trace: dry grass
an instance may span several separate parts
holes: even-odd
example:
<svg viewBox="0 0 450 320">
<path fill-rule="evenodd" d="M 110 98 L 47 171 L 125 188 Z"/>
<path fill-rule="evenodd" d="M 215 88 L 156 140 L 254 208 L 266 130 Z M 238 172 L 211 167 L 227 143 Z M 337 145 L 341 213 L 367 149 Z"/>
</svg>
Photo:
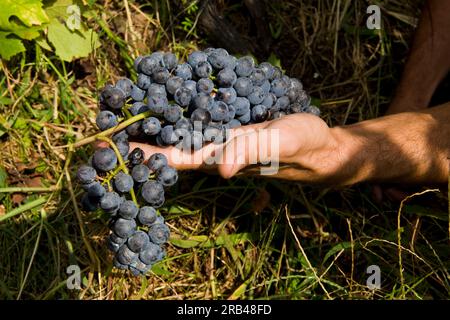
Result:
<svg viewBox="0 0 450 320">
<path fill-rule="evenodd" d="M 105 1 L 107 9 L 90 22 L 102 34 L 102 46 L 91 58 L 64 65 L 51 55 L 39 60 L 32 54 L 9 64 L 1 63 L 5 75 L 0 75 L 1 96 L 11 98 L 11 102 L 0 104 L 0 165 L 7 173 L 8 186 L 39 187 L 41 192 L 0 194 L 0 218 L 15 209 L 17 215 L 0 222 L 0 297 L 30 299 L 72 298 L 77 299 L 236 299 L 272 298 L 301 299 L 357 298 L 368 299 L 417 299 L 448 298 L 450 290 L 447 199 L 443 193 L 432 192 L 412 198 L 403 204 L 401 213 L 396 203 L 374 204 L 368 184 L 336 190 L 254 178 L 225 180 L 188 171 L 170 195 L 163 211 L 174 237 L 168 248 L 168 258 L 146 277 L 134 278 L 125 273 L 111 270 L 110 256 L 103 241 L 108 232 L 106 215 L 79 213 L 71 200 L 65 166 L 72 174 L 78 164 L 86 161 L 91 151 L 89 147 L 74 150 L 71 161 L 67 149 L 58 147 L 93 133 L 97 88 L 122 75 L 131 75 L 131 57 L 154 50 L 173 50 L 182 58 L 192 50 L 209 44 L 194 24 L 199 12 L 193 1 L 181 1 L 117 2 Z M 332 125 L 345 124 L 381 115 L 389 102 L 403 65 L 419 11 L 419 0 L 383 2 L 383 31 L 376 33 L 364 29 L 366 1 L 333 0 L 309 1 L 271 1 L 267 10 L 272 30 L 282 30 L 271 48 L 289 74 L 300 78 L 322 108 L 326 120 Z M 77 263 L 83 270 L 83 289 L 71 291 L 66 288 L 66 266 Z M 374 263 L 381 268 L 382 290 L 368 290 L 366 268 Z M 239 14 L 241 6 L 223 1 L 230 19 L 240 21 L 239 27 L 244 28 L 250 22 Z M 79 198 L 80 188 L 73 182 L 74 195 Z M 256 53 L 259 59 L 269 58 Z"/>
</svg>

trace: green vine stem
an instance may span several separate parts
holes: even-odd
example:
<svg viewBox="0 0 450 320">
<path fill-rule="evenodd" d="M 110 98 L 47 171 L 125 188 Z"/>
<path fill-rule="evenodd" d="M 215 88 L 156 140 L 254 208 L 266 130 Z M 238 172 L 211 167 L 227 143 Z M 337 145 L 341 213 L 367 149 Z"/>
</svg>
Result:
<svg viewBox="0 0 450 320">
<path fill-rule="evenodd" d="M 124 121 L 116 126 L 96 134 L 79 140 L 72 144 L 67 145 L 63 147 L 68 147 L 71 145 L 75 148 L 88 144 L 95 142 L 97 140 L 102 140 L 101 138 L 107 137 L 115 133 L 124 129 L 130 125 L 138 121 L 153 115 L 155 114 L 151 111 L 147 111 L 132 117 Z"/>
<path fill-rule="evenodd" d="M 104 136 L 99 136 L 98 135 L 97 140 L 101 140 L 107 142 L 114 151 L 118 159 L 120 168 L 124 173 L 129 174 L 128 168 L 127 168 L 125 163 L 117 147 L 113 141 L 109 138 Z M 135 193 L 134 192 L 133 187 L 130 191 L 130 194 L 133 201 L 136 205 L 138 205 Z"/>
</svg>

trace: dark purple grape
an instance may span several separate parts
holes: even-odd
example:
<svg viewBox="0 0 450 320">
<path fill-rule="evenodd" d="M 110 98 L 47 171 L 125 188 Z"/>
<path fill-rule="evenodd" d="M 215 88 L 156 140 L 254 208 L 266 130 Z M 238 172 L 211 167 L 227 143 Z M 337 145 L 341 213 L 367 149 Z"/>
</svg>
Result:
<svg viewBox="0 0 450 320">
<path fill-rule="evenodd" d="M 110 148 L 102 148 L 96 150 L 93 156 L 93 164 L 95 167 L 97 169 L 104 172 L 112 170 L 116 167 L 117 163 L 117 159 L 116 155 L 112 149 Z"/>
<path fill-rule="evenodd" d="M 134 85 L 133 85 L 131 93 L 131 98 L 135 101 L 143 101 L 145 97 L 146 93 L 146 91 L 139 88 L 138 86 Z"/>
<path fill-rule="evenodd" d="M 77 173 L 77 178 L 80 182 L 81 183 L 85 184 L 93 182 L 96 178 L 97 173 L 95 169 L 93 167 L 86 165 L 82 165 L 78 168 Z"/>
<path fill-rule="evenodd" d="M 145 165 L 141 164 L 139 164 L 132 168 L 132 170 L 131 175 L 134 181 L 138 183 L 143 183 L 147 181 L 149 177 L 150 173 L 150 172 L 149 168 Z"/>
<path fill-rule="evenodd" d="M 266 106 L 262 105 L 257 105 L 253 107 L 251 111 L 251 120 L 257 123 L 261 122 L 266 121 L 269 115 L 269 113 Z"/>
<path fill-rule="evenodd" d="M 243 97 L 237 97 L 233 105 L 235 109 L 235 112 L 236 116 L 241 116 L 245 114 L 250 111 L 250 103 L 248 99 Z"/>
<path fill-rule="evenodd" d="M 202 108 L 197 108 L 197 109 L 193 111 L 190 118 L 192 123 L 198 122 L 202 124 L 203 126 L 208 124 L 211 120 L 212 119 L 211 114 L 209 111 Z"/>
<path fill-rule="evenodd" d="M 155 263 L 160 260 L 160 255 L 162 251 L 161 247 L 158 245 L 151 242 L 150 242 L 148 246 L 142 251 L 141 251 L 139 255 L 139 259 L 144 263 L 150 265 Z"/>
<path fill-rule="evenodd" d="M 156 68 L 153 73 L 152 78 L 153 81 L 159 84 L 165 84 L 169 78 L 170 77 L 170 73 L 169 72 L 166 68 L 160 67 L 158 68 Z"/>
<path fill-rule="evenodd" d="M 244 57 L 239 58 L 236 63 L 235 71 L 236 73 L 239 77 L 246 77 L 250 76 L 252 72 L 255 65 L 254 60 L 252 57 L 248 56 L 244 56 Z"/>
<path fill-rule="evenodd" d="M 236 91 L 237 95 L 241 97 L 245 97 L 249 95 L 253 90 L 253 84 L 251 80 L 247 77 L 241 77 L 237 79 L 235 85 L 234 83 L 234 88 Z"/>
<path fill-rule="evenodd" d="M 178 105 L 183 106 L 183 107 L 188 106 L 191 100 L 192 96 L 192 91 L 185 87 L 181 87 L 176 90 L 174 95 L 174 99 Z"/>
<path fill-rule="evenodd" d="M 133 83 L 130 79 L 126 78 L 120 78 L 115 85 L 115 87 L 120 89 L 124 92 L 126 97 L 129 97 L 131 93 L 132 89 Z"/>
<path fill-rule="evenodd" d="M 142 187 L 141 192 L 142 196 L 147 203 L 154 207 L 158 207 L 162 205 L 164 202 L 164 191 L 163 187 L 159 182 L 155 181 L 146 181 Z"/>
<path fill-rule="evenodd" d="M 119 262 L 124 265 L 128 265 L 133 262 L 137 260 L 139 256 L 138 253 L 136 253 L 130 250 L 127 245 L 122 245 L 118 251 L 116 257 Z"/>
<path fill-rule="evenodd" d="M 136 230 L 136 223 L 134 219 L 128 219 L 118 218 L 114 223 L 112 227 L 113 232 L 118 236 L 122 238 L 127 238 L 131 236 Z"/>
<path fill-rule="evenodd" d="M 196 86 L 197 92 L 207 95 L 208 95 L 212 92 L 214 88 L 214 84 L 213 81 L 207 78 L 202 78 L 200 79 L 199 79 Z"/>
<path fill-rule="evenodd" d="M 254 85 L 252 93 L 247 97 L 249 101 L 252 105 L 256 105 L 261 104 L 264 100 L 266 96 L 266 95 L 262 88 Z"/>
<path fill-rule="evenodd" d="M 151 79 L 151 77 L 143 73 L 139 73 L 138 76 L 137 81 L 137 85 L 140 89 L 147 90 L 150 86 L 152 82 Z"/>
<path fill-rule="evenodd" d="M 137 215 L 139 210 L 133 201 L 129 200 L 124 200 L 126 201 L 122 202 L 119 208 L 119 215 L 124 219 L 134 219 Z"/>
<path fill-rule="evenodd" d="M 183 110 L 179 105 L 173 104 L 174 105 L 169 105 L 164 111 L 164 119 L 171 123 L 175 123 L 182 117 L 183 111 Z"/>
<path fill-rule="evenodd" d="M 110 128 L 117 126 L 117 118 L 115 114 L 110 111 L 106 110 L 102 110 L 104 111 L 100 111 L 95 120 L 95 124 L 96 123 L 98 128 L 102 131 L 104 131 Z"/>
<path fill-rule="evenodd" d="M 185 80 L 182 78 L 177 76 L 173 76 L 169 78 L 166 83 L 166 89 L 169 94 L 174 95 L 177 89 L 181 87 L 182 87 L 183 84 Z"/>
<path fill-rule="evenodd" d="M 168 227 L 164 224 L 153 224 L 149 229 L 148 234 L 149 236 L 151 241 L 156 244 L 161 244 L 166 243 L 169 239 L 170 235 L 170 231 Z"/>
<path fill-rule="evenodd" d="M 115 192 L 107 192 L 100 200 L 100 207 L 104 210 L 108 212 L 108 211 L 112 211 L 118 209 L 120 205 L 120 196 Z"/>
<path fill-rule="evenodd" d="M 137 232 L 132 235 L 132 236 L 128 238 L 127 243 L 128 248 L 132 251 L 138 253 L 142 251 L 145 247 L 147 247 L 150 241 L 148 234 L 142 231 L 137 231 Z"/>
<path fill-rule="evenodd" d="M 156 172 L 158 170 L 164 166 L 166 166 L 168 165 L 168 161 L 165 155 L 161 153 L 155 153 L 151 155 L 147 163 L 147 165 L 151 172 L 152 173 Z"/>
<path fill-rule="evenodd" d="M 163 97 L 167 96 L 165 85 L 154 83 L 152 83 L 148 89 L 147 91 L 147 95 L 148 97 L 165 96 Z"/>
<path fill-rule="evenodd" d="M 207 62 L 201 62 L 193 69 L 195 70 L 195 74 L 200 78 L 209 78 L 212 72 L 212 66 Z"/>
<path fill-rule="evenodd" d="M 161 137 L 163 143 L 167 145 L 171 145 L 175 144 L 178 140 L 174 132 L 174 129 L 172 125 L 167 125 L 162 128 L 159 136 Z"/>
<path fill-rule="evenodd" d="M 102 91 L 100 95 L 100 103 L 101 105 L 105 105 L 110 108 L 114 110 L 120 110 L 123 106 L 125 103 L 126 98 L 126 94 L 120 89 L 114 87 L 110 85 L 107 85 Z"/>
<path fill-rule="evenodd" d="M 148 226 L 152 224 L 156 221 L 157 214 L 155 209 L 153 207 L 145 206 L 140 208 L 137 218 L 141 224 Z"/>
<path fill-rule="evenodd" d="M 235 101 L 237 97 L 236 90 L 235 92 L 234 88 L 230 87 L 231 88 L 220 88 L 218 89 L 217 98 L 218 100 L 223 102 L 227 104 L 233 104 Z"/>
<path fill-rule="evenodd" d="M 91 196 L 90 198 L 86 192 L 82 197 L 81 200 L 81 205 L 82 209 L 88 212 L 92 212 L 98 209 L 98 202 L 91 198 Z"/>
<path fill-rule="evenodd" d="M 131 176 L 123 172 L 119 172 L 114 178 L 114 185 L 117 191 L 118 191 L 122 193 L 126 193 L 130 191 L 133 187 L 134 184 Z"/>
<path fill-rule="evenodd" d="M 189 80 L 192 79 L 192 67 L 187 63 L 182 63 L 184 64 L 179 64 L 175 69 L 175 75 L 185 80 Z"/>
<path fill-rule="evenodd" d="M 197 67 L 200 63 L 205 62 L 207 61 L 208 57 L 204 52 L 200 51 L 194 51 L 188 55 L 187 61 L 192 68 L 193 68 Z"/>
<path fill-rule="evenodd" d="M 232 69 L 226 68 L 220 71 L 217 75 L 217 79 L 216 80 L 220 87 L 231 87 L 235 84 L 237 80 L 237 75 Z"/>
<path fill-rule="evenodd" d="M 171 53 L 164 53 L 164 55 L 162 61 L 162 66 L 170 70 L 174 69 L 177 65 L 178 64 L 178 60 L 175 54 Z"/>
<path fill-rule="evenodd" d="M 138 66 L 138 72 L 144 73 L 145 74 L 149 76 L 151 76 L 154 70 L 159 67 L 159 61 L 153 57 L 147 56 L 146 56 L 142 58 Z"/>
<path fill-rule="evenodd" d="M 142 126 L 142 131 L 147 135 L 151 136 L 156 135 L 161 131 L 161 125 L 160 120 L 154 117 L 148 117 L 150 118 L 145 118 L 142 122 L 141 128 Z"/>
<path fill-rule="evenodd" d="M 147 103 L 149 110 L 153 112 L 158 114 L 162 114 L 167 107 L 168 105 L 168 100 L 166 96 L 164 95 L 158 95 L 150 96 L 149 94 Z"/>
<path fill-rule="evenodd" d="M 157 174 L 157 181 L 166 187 L 172 186 L 176 183 L 178 179 L 178 175 L 177 170 L 171 167 L 167 166 L 164 166 L 158 170 L 156 176 Z"/>
</svg>

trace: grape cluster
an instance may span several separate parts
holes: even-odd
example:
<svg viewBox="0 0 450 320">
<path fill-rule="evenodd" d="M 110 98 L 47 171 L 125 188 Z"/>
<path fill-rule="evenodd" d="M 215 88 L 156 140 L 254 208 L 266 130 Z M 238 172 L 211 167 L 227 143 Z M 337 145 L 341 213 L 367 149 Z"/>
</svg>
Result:
<svg viewBox="0 0 450 320">
<path fill-rule="evenodd" d="M 127 167 L 123 168 L 118 163 L 118 156 L 111 147 L 96 150 L 89 163 L 78 167 L 77 177 L 85 191 L 81 201 L 84 211 L 94 211 L 100 208 L 110 215 L 110 227 L 112 232 L 107 240 L 108 247 L 115 255 L 113 263 L 116 268 L 130 270 L 133 275 L 145 274 L 153 265 L 165 257 L 164 243 L 168 241 L 170 232 L 162 216 L 156 211 L 165 202 L 164 189 L 176 184 L 178 177 L 177 171 L 168 165 L 167 159 L 163 154 L 154 153 L 144 165 L 144 152 L 139 148 L 134 149 L 129 155 L 122 157 L 128 159 Z M 128 147 L 128 142 L 123 134 L 114 136 L 116 145 L 122 143 Z M 133 192 L 136 202 L 126 197 Z M 139 208 L 138 203 L 143 203 Z"/>
<path fill-rule="evenodd" d="M 134 84 L 129 78 L 121 78 L 113 85 L 107 84 L 101 92 L 99 98 L 100 111 L 97 116 L 96 123 L 101 132 L 115 127 L 126 120 L 143 113 L 144 115 L 120 131 L 114 130 L 110 147 L 97 149 L 87 165 L 83 165 L 78 169 L 77 176 L 86 192 L 81 199 L 83 208 L 89 212 L 100 208 L 110 215 L 110 226 L 112 231 L 108 239 L 108 247 L 115 253 L 114 266 L 120 269 L 128 269 L 135 275 L 144 274 L 157 262 L 165 257 L 164 243 L 168 241 L 170 232 L 158 210 L 165 202 L 165 190 L 175 184 L 178 179 L 177 171 L 168 165 L 167 158 L 162 154 L 156 153 L 145 159 L 144 152 L 138 148 L 130 151 L 129 138 L 160 146 L 174 145 L 196 150 L 208 143 L 223 142 L 228 129 L 282 117 L 288 114 L 303 112 L 320 115 L 319 109 L 311 104 L 311 97 L 304 91 L 301 81 L 284 75 L 281 69 L 266 62 L 258 64 L 249 56 L 237 58 L 220 48 L 209 48 L 203 51 L 192 52 L 185 63 L 180 63 L 173 53 L 155 52 L 149 55 L 139 57 L 133 62 L 138 78 Z"/>
</svg>

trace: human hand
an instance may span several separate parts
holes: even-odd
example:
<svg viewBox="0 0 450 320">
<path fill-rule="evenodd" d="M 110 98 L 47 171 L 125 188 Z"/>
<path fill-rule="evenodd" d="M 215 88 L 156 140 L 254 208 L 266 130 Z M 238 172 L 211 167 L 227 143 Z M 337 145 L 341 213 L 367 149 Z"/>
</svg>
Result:
<svg viewBox="0 0 450 320">
<path fill-rule="evenodd" d="M 270 177 L 302 181 L 312 183 L 332 183 L 341 173 L 342 156 L 341 147 L 332 131 L 322 119 L 316 116 L 308 114 L 293 114 L 276 120 L 245 126 L 230 130 L 227 142 L 218 144 L 211 143 L 198 150 L 188 154 L 175 147 L 167 147 L 163 148 L 141 143 L 131 143 L 130 151 L 139 146 L 144 152 L 147 159 L 151 154 L 158 152 L 165 154 L 171 165 L 180 170 L 191 169 L 197 169 L 217 172 L 225 178 L 230 178 L 243 170 L 248 173 L 260 173 L 261 163 L 271 163 L 272 168 L 280 164 L 279 170 L 275 170 Z M 210 161 L 214 159 L 222 161 Z"/>
</svg>

